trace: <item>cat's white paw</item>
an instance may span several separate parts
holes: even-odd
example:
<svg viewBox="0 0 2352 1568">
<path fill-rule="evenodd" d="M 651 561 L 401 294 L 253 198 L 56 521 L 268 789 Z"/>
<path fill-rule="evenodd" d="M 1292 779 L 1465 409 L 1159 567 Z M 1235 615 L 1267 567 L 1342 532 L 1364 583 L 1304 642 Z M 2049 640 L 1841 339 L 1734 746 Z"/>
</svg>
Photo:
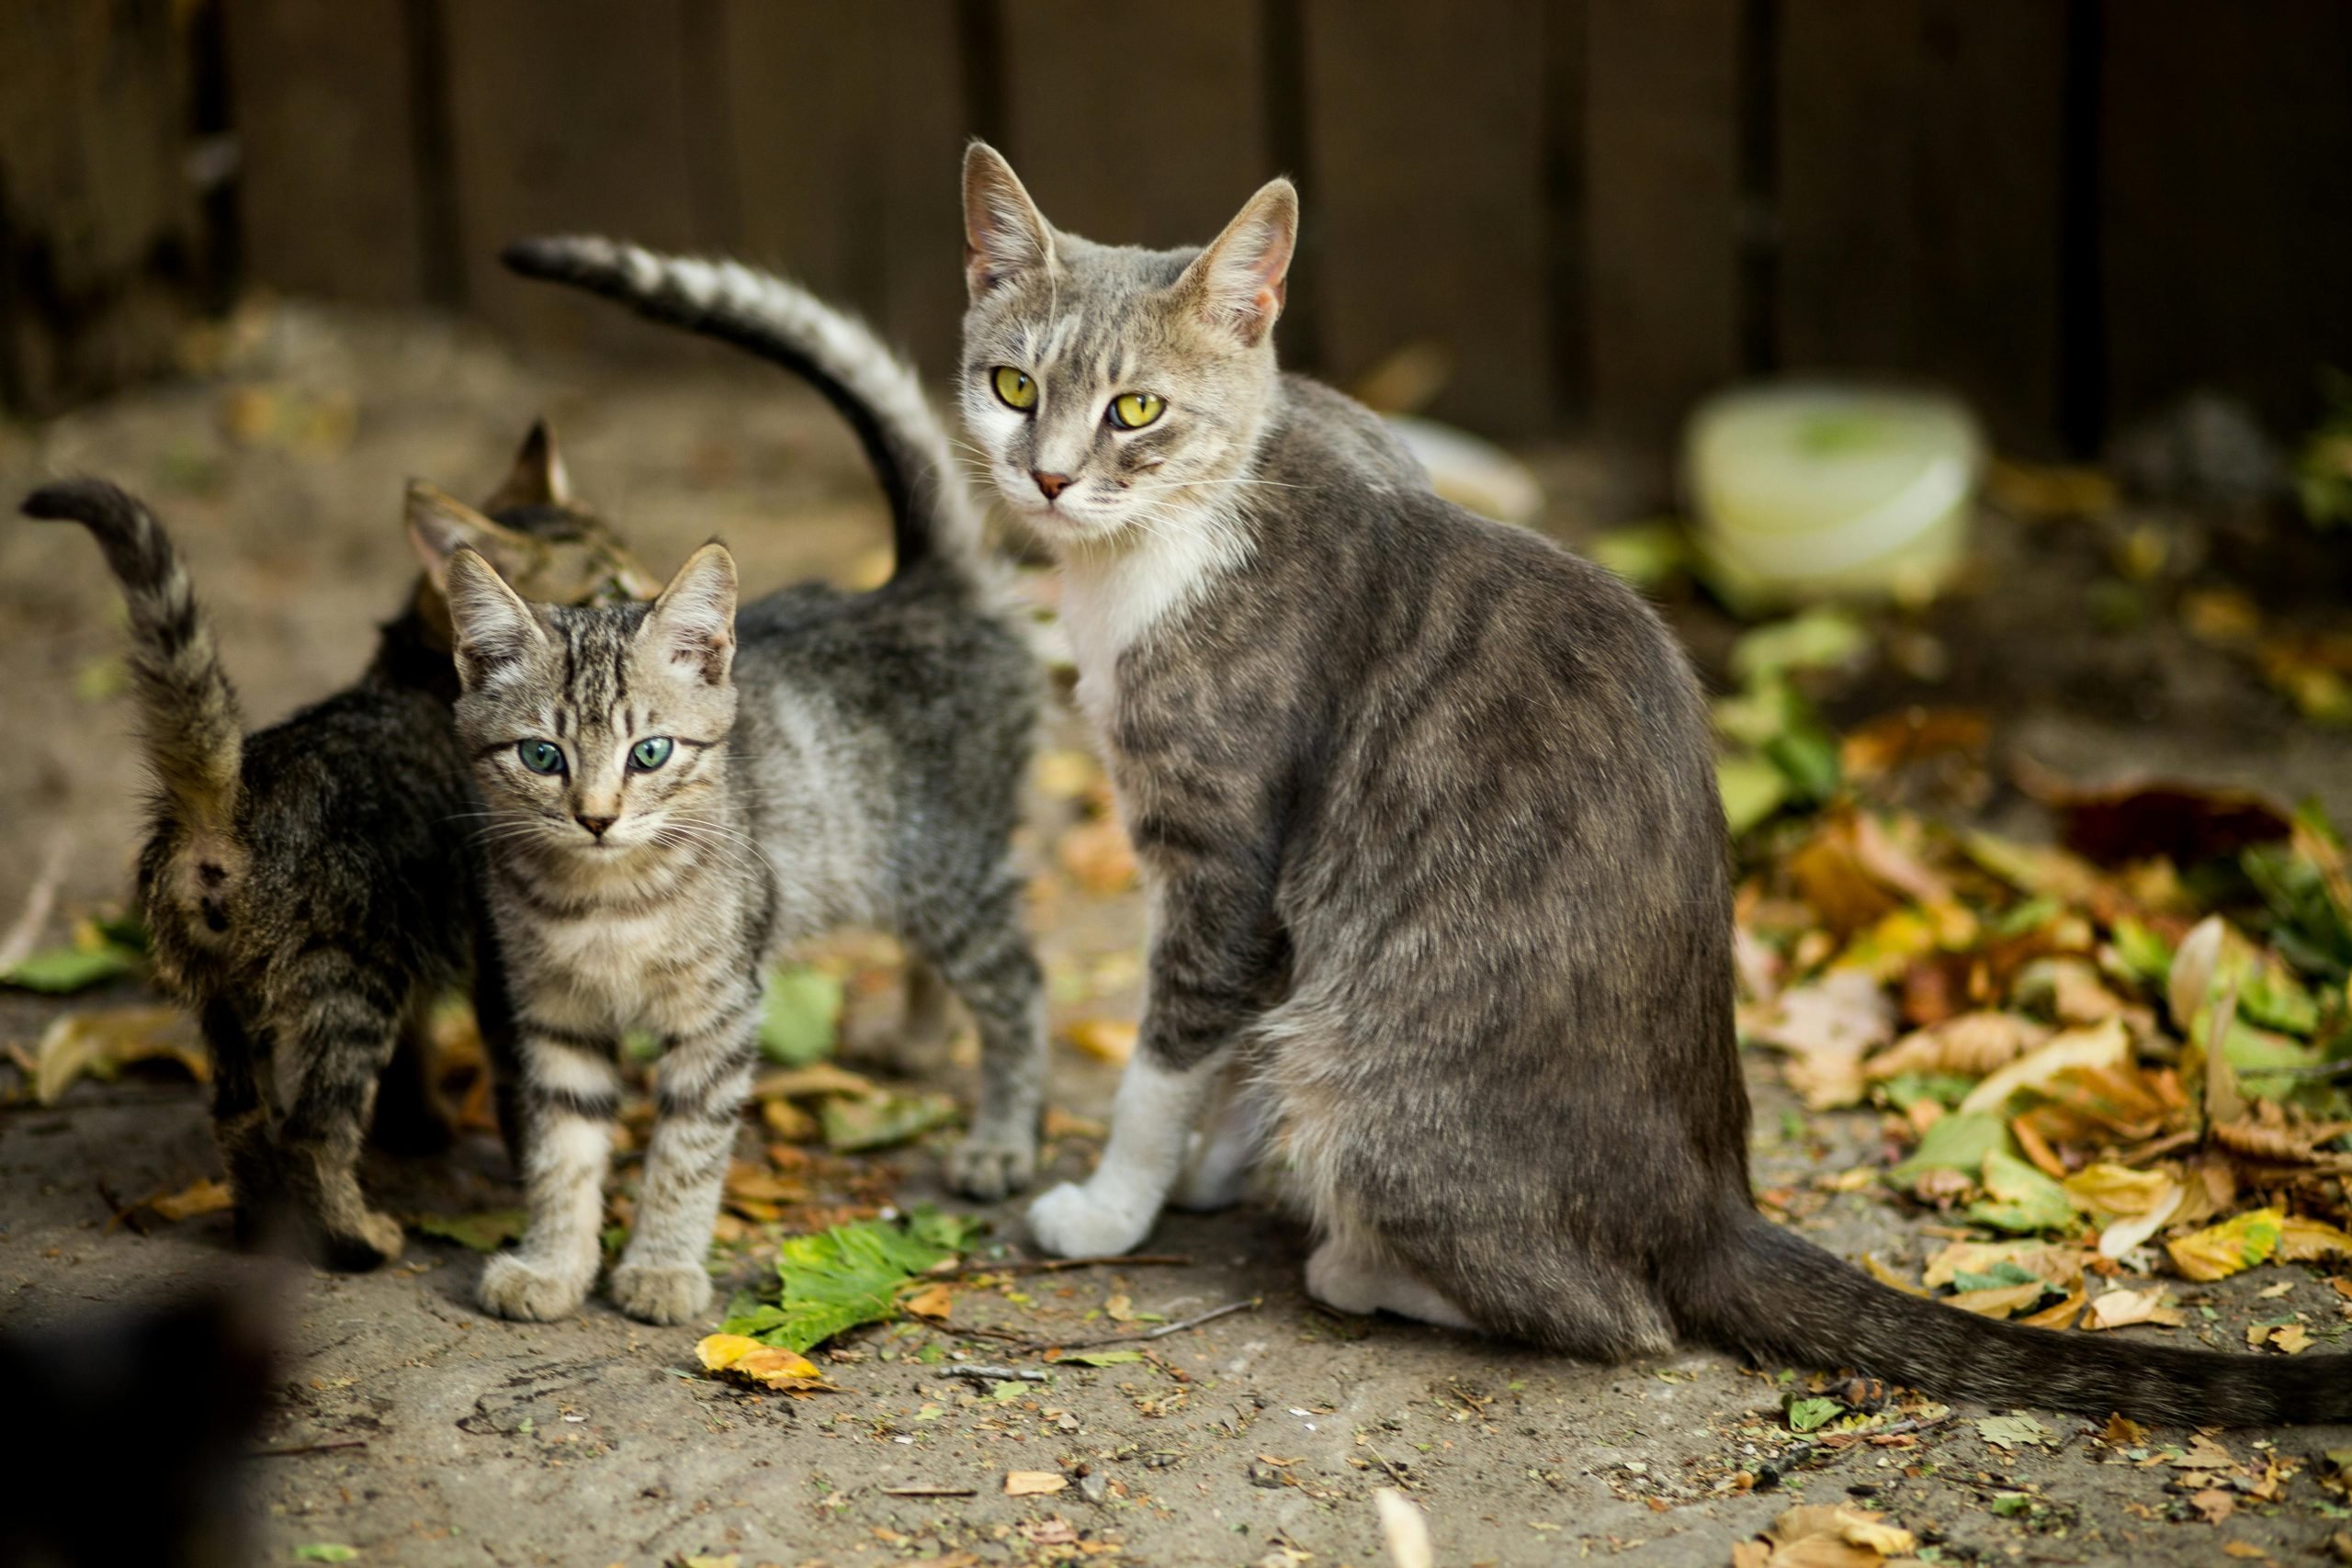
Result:
<svg viewBox="0 0 2352 1568">
<path fill-rule="evenodd" d="M 948 1183 L 956 1192 L 983 1202 L 996 1202 L 1025 1188 L 1035 1176 L 1036 1147 L 1035 1137 L 1015 1132 L 994 1135 L 978 1129 L 949 1153 L 945 1162 Z"/>
<path fill-rule="evenodd" d="M 1147 1236 L 1156 1214 L 1105 1199 L 1091 1185 L 1062 1183 L 1041 1196 L 1030 1207 L 1026 1220 L 1033 1237 L 1046 1253 L 1067 1258 L 1118 1255 L 1131 1250 Z"/>
<path fill-rule="evenodd" d="M 576 1314 L 585 1297 L 587 1280 L 535 1268 L 515 1252 L 493 1256 L 485 1266 L 477 1295 L 482 1309 L 503 1318 L 543 1322 L 555 1321 Z"/>
<path fill-rule="evenodd" d="M 707 1314 L 714 1292 L 707 1270 L 699 1264 L 654 1264 L 624 1262 L 615 1270 L 611 1281 L 611 1297 L 625 1314 L 639 1320 L 660 1325 L 675 1325 L 692 1320 Z"/>
</svg>

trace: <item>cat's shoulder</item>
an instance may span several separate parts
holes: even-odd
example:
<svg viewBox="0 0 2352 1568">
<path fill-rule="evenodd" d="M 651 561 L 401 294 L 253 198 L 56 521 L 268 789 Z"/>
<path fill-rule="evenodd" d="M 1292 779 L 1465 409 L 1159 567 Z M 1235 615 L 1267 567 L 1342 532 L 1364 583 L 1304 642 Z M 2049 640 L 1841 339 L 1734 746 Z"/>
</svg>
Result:
<svg viewBox="0 0 2352 1568">
<path fill-rule="evenodd" d="M 1377 492 L 1428 492 L 1430 480 L 1424 467 L 1387 423 L 1371 409 L 1329 385 L 1296 373 L 1284 373 L 1279 379 L 1279 405 L 1269 451 L 1270 466 L 1297 476 L 1288 482 L 1358 486 Z"/>
</svg>

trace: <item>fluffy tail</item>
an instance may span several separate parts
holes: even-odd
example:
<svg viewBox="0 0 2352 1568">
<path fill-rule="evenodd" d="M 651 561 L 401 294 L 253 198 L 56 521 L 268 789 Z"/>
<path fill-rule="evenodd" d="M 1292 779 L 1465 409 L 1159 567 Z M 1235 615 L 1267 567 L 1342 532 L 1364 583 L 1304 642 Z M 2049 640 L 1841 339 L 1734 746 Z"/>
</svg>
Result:
<svg viewBox="0 0 2352 1568">
<path fill-rule="evenodd" d="M 145 749 L 163 796 L 163 808 L 194 840 L 231 841 L 240 790 L 243 729 L 237 699 L 220 660 L 210 627 L 197 601 L 177 550 L 146 507 L 115 486 L 91 478 L 46 485 L 28 497 L 21 509 L 31 518 L 79 522 L 96 538 L 125 594 L 132 634 L 130 665 Z"/>
<path fill-rule="evenodd" d="M 646 318 L 732 343 L 806 378 L 844 417 L 858 435 L 890 502 L 898 573 L 936 554 L 967 570 L 979 551 L 980 521 L 958 477 L 949 439 L 913 372 L 861 321 L 778 276 L 735 263 L 682 258 L 598 237 L 551 237 L 517 242 L 501 253 L 506 267 L 523 276 L 569 284 L 627 304 Z"/>
<path fill-rule="evenodd" d="M 1686 1332 L 1760 1359 L 1858 1368 L 1945 1397 L 2194 1424 L 2273 1425 L 2341 1422 L 2352 1417 L 2352 1355 L 2273 1357 L 2181 1348 L 2098 1333 L 2055 1332 L 1984 1318 L 1882 1286 L 1791 1232 L 1744 1212 L 1682 1305 Z"/>
</svg>

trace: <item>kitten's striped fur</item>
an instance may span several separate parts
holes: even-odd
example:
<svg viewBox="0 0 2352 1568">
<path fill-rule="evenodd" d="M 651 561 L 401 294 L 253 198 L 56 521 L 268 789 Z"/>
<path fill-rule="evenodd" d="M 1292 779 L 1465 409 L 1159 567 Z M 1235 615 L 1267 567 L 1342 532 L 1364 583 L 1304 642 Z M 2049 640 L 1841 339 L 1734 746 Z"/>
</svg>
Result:
<svg viewBox="0 0 2352 1568">
<path fill-rule="evenodd" d="M 176 550 L 145 506 L 112 485 L 84 479 L 44 487 L 23 503 L 28 515 L 82 523 L 99 542 L 130 605 L 134 700 L 154 787 L 140 873 L 141 895 L 159 976 L 197 1013 L 214 1066 L 214 1121 L 233 1189 L 240 1238 L 255 1241 L 279 1219 L 315 1253 L 336 1267 L 370 1268 L 401 1250 L 400 1224 L 367 1204 L 356 1162 L 384 1086 L 386 1133 L 415 1144 L 446 1137 L 421 1086 L 421 1015 L 440 992 L 475 970 L 478 1013 L 494 1057 L 504 1051 L 503 1003 L 494 960 L 476 963 L 475 865 L 466 828 L 474 802 L 448 716 L 457 688 L 439 593 L 421 581 L 407 610 L 384 627 L 376 658 L 356 685 L 269 728 L 243 736 L 234 694 Z M 483 516 L 424 486 L 412 487 L 409 523 L 442 543 L 487 550 L 536 592 L 560 599 L 651 592 L 625 550 L 594 515 L 570 504 L 549 434 L 537 425 Z M 405 1047 L 406 1069 L 385 1071 Z"/>
<path fill-rule="evenodd" d="M 941 428 L 911 376 L 856 322 L 786 283 L 731 266 L 673 261 L 601 241 L 553 241 L 516 247 L 510 261 L 640 303 L 650 314 L 744 343 L 816 380 L 858 428 L 892 498 L 900 561 L 890 581 L 868 594 L 804 584 L 736 608 L 732 559 L 716 544 L 696 552 L 655 604 L 575 612 L 525 604 L 478 558 L 460 553 L 447 569 L 466 693 L 458 718 L 494 822 L 490 896 L 514 981 L 531 1116 L 530 1229 L 519 1251 L 493 1259 L 482 1277 L 482 1304 L 502 1315 L 546 1320 L 575 1311 L 594 1279 L 621 1032 L 643 1028 L 661 1038 L 658 1114 L 629 1243 L 610 1286 L 622 1310 L 649 1321 L 681 1322 L 708 1305 L 705 1252 L 753 1060 L 764 966 L 780 947 L 846 922 L 888 929 L 942 976 L 973 1015 L 982 1041 L 982 1090 L 971 1134 L 949 1162 L 956 1187 L 989 1200 L 1026 1184 L 1034 1165 L 1045 1043 L 1040 973 L 1023 931 L 1010 845 L 1041 688 L 1026 642 L 984 579 L 975 519 Z M 533 772 L 516 747 L 541 739 L 561 751 L 561 773 Z M 649 738 L 671 742 L 658 763 L 630 758 Z"/>
</svg>

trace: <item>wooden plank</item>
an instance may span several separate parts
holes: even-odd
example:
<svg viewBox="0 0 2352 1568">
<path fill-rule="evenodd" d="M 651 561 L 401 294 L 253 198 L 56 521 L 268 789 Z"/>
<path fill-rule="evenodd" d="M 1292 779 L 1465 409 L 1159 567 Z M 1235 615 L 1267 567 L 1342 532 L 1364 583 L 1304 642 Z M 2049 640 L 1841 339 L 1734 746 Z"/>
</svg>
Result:
<svg viewBox="0 0 2352 1568">
<path fill-rule="evenodd" d="M 2323 362 L 2352 367 L 2352 299 L 2345 259 L 2352 254 L 2352 10 L 2336 0 L 2280 0 L 2222 6 L 2189 0 L 2134 0 L 2105 8 L 2106 46 L 2099 176 L 2105 200 L 2100 244 L 2107 302 L 2108 387 L 2111 428 L 2123 429 L 2197 387 L 2245 397 L 2279 434 L 2301 430 L 2316 413 L 2313 371 Z"/>
<path fill-rule="evenodd" d="M 687 19 L 682 8 L 621 0 L 467 0 L 444 8 L 457 218 L 468 302 L 500 328 L 548 345 L 594 346 L 633 355 L 684 352 L 679 335 L 657 333 L 610 306 L 507 276 L 496 259 L 503 243 L 531 234 L 587 231 L 624 237 L 656 248 L 697 249 L 726 244 L 725 216 L 707 208 L 710 182 L 697 176 L 696 159 L 719 151 L 696 146 L 688 99 L 707 100 L 713 84 L 691 79 Z"/>
<path fill-rule="evenodd" d="M 1739 373 L 1739 224 L 1738 0 L 1590 0 L 1587 42 L 1587 219 L 1593 412 L 1597 431 L 1616 445 L 1659 457 L 1670 452 L 1679 424 L 1695 400 Z"/>
<path fill-rule="evenodd" d="M 406 0 L 344 0 L 323 6 L 308 0 L 236 0 L 224 7 L 232 122 L 240 150 L 238 200 L 243 264 L 248 277 L 289 292 L 381 303 L 416 302 L 428 294 L 411 47 Z"/>
<path fill-rule="evenodd" d="M 1275 174 L 1267 123 L 1265 28 L 1257 0 L 1192 0 L 1180 6 L 1105 6 L 1090 0 L 1024 0 L 1001 10 L 1005 152 L 1055 224 L 1100 242 L 1163 247 L 1206 243 L 1230 220 L 1255 188 Z"/>
<path fill-rule="evenodd" d="M 1781 7 L 1776 164 L 1779 246 L 1775 313 L 1780 367 L 1793 372 L 1829 370 L 1925 378 L 1952 387 L 1981 412 L 2002 444 L 2046 453 L 2057 440 L 2061 173 L 2064 157 L 2064 12 L 2042 0 L 1789 0 Z"/>
<path fill-rule="evenodd" d="M 738 248 L 747 259 L 782 270 L 827 297 L 858 308 L 935 377 L 954 366 L 964 300 L 958 170 L 963 142 L 973 132 L 965 96 L 956 0 L 899 0 L 888 7 L 840 6 L 824 0 L 729 0 L 723 21 L 732 175 L 740 214 Z M 778 72 L 793 63 L 790 90 L 778 90 Z"/>
<path fill-rule="evenodd" d="M 0 6 L 0 400 L 26 414 L 42 414 L 173 366 L 182 328 L 194 313 L 204 257 L 196 204 L 188 178 L 191 51 L 186 16 L 165 0 L 131 0 L 99 6 L 76 0 L 14 0 Z"/>
<path fill-rule="evenodd" d="M 1314 288 L 1327 371 L 1342 384 L 1408 344 L 1435 343 L 1451 354 L 1453 376 L 1430 412 L 1484 433 L 1517 436 L 1552 423 L 1543 132 L 1544 7 L 1538 0 L 1502 0 L 1475 6 L 1434 6 L 1404 0 L 1304 0 L 1304 50 L 1310 178 L 1304 191 L 1304 225 L 1317 243 L 1310 276 L 1294 278 L 1293 289 Z"/>
</svg>

